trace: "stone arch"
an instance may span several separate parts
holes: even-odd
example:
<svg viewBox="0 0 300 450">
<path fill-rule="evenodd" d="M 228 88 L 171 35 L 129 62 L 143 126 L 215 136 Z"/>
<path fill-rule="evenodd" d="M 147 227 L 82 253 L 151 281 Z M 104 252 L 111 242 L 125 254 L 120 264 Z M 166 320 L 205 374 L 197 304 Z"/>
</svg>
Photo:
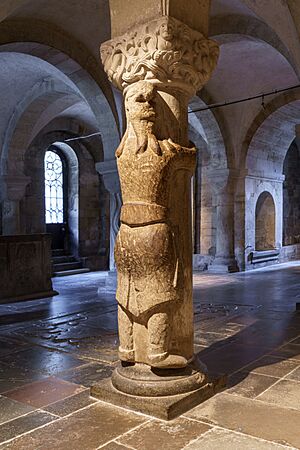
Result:
<svg viewBox="0 0 300 450">
<path fill-rule="evenodd" d="M 269 192 L 265 191 L 259 195 L 256 203 L 255 212 L 255 250 L 258 251 L 270 250 L 275 248 L 275 226 L 276 218 L 275 205 L 273 197 Z"/>
<path fill-rule="evenodd" d="M 47 124 L 38 134 L 49 135 L 51 136 L 58 132 L 63 134 L 66 140 L 80 137 L 82 134 L 87 135 L 94 134 L 96 130 L 77 118 L 69 117 L 65 116 L 57 117 Z M 104 155 L 103 146 L 102 142 L 101 135 L 95 135 L 90 138 L 85 139 L 73 142 L 76 147 L 78 142 L 82 142 L 96 163 L 104 161 Z"/>
<path fill-rule="evenodd" d="M 211 264 L 216 254 L 217 238 L 217 206 L 218 202 L 216 193 L 213 188 L 214 176 L 219 177 L 220 172 L 227 170 L 232 163 L 230 156 L 223 137 L 223 129 L 221 129 L 220 124 L 211 110 L 195 112 L 190 112 L 196 109 L 205 107 L 207 105 L 198 97 L 194 97 L 189 106 L 189 134 L 191 139 L 200 150 L 198 154 L 198 162 L 196 172 L 196 178 L 194 182 L 194 245 L 195 254 L 194 259 L 194 267 L 198 269 L 205 269 Z"/>
<path fill-rule="evenodd" d="M 219 123 L 211 109 L 210 110 L 191 112 L 197 109 L 207 107 L 206 103 L 196 95 L 191 101 L 189 105 L 189 113 L 188 117 L 190 126 L 200 135 L 207 145 L 207 151 L 209 155 L 211 168 L 216 169 L 228 168 L 228 162 L 231 158 L 228 149 L 225 145 L 225 141 Z"/>
<path fill-rule="evenodd" d="M 80 210 L 76 211 L 76 205 L 70 205 L 73 223 L 74 238 L 72 244 L 77 240 L 77 253 L 87 267 L 93 270 L 107 269 L 109 249 L 109 234 L 105 228 L 105 224 L 107 213 L 105 209 L 107 204 L 106 194 L 102 183 L 95 168 L 95 160 L 89 149 L 92 144 L 86 145 L 85 141 L 77 140 L 67 141 L 79 136 L 69 131 L 55 130 L 50 131 L 46 128 L 34 139 L 25 153 L 24 162 L 24 171 L 26 176 L 30 177 L 30 182 L 27 187 L 24 198 L 21 203 L 21 215 L 24 234 L 45 232 L 45 223 L 44 218 L 45 214 L 44 195 L 44 183 L 43 160 L 45 151 L 52 145 L 56 146 L 68 156 L 69 162 L 73 165 L 75 154 L 78 161 L 79 181 L 78 204 Z M 78 232 L 78 238 L 76 234 L 76 224 L 77 216 L 79 217 Z M 69 147 L 73 150 L 72 157 Z"/>
<path fill-rule="evenodd" d="M 294 245 L 300 243 L 300 197 L 299 199 L 300 191 L 300 155 L 298 143 L 298 138 L 296 138 L 291 145 L 285 157 L 283 168 L 283 174 L 285 178 L 283 184 L 283 238 L 282 236 L 283 246 Z"/>
<path fill-rule="evenodd" d="M 103 68 L 99 67 L 99 62 L 82 43 L 78 41 L 63 31 L 53 24 L 39 20 L 27 19 L 25 20 L 7 20 L 0 24 L 0 44 L 32 43 L 36 43 L 51 47 L 62 52 L 78 63 L 80 67 L 88 72 L 97 83 L 105 94 L 110 105 L 113 107 L 114 101 L 113 94 Z M 116 111 L 114 116 L 117 118 Z"/>
<path fill-rule="evenodd" d="M 282 226 L 283 212 L 282 191 L 284 178 L 283 173 L 283 166 L 286 154 L 296 135 L 296 126 L 299 122 L 300 106 L 300 93 L 298 88 L 275 96 L 261 109 L 252 122 L 242 142 L 241 155 L 238 164 L 241 176 L 236 193 L 236 252 L 241 268 L 247 267 L 249 255 L 255 248 L 255 238 L 251 229 L 254 225 L 254 205 L 259 194 L 265 189 L 272 194 L 275 204 L 276 212 L 276 248 L 282 248 Z"/>
<path fill-rule="evenodd" d="M 210 22 L 210 36 L 217 40 L 220 45 L 225 43 L 232 39 L 232 36 L 248 36 L 253 38 L 253 39 L 262 41 L 268 44 L 278 51 L 293 67 L 296 73 L 297 71 L 297 64 L 290 52 L 276 33 L 268 24 L 254 17 L 246 16 L 237 14 L 225 15 L 227 16 L 220 15 L 213 17 Z"/>
<path fill-rule="evenodd" d="M 18 153 L 20 149 L 24 152 L 26 147 L 29 143 L 24 140 L 24 135 L 28 140 L 28 130 L 34 123 L 45 106 L 51 101 L 63 96 L 68 100 L 74 101 L 80 94 L 60 80 L 49 78 L 35 84 L 19 103 L 15 109 L 13 114 L 10 118 L 5 134 L 2 149 L 0 163 L 0 172 L 2 175 L 10 172 L 22 173 L 22 168 L 17 166 L 22 165 L 22 159 Z M 28 123 L 28 116 L 30 119 L 30 123 Z"/>
<path fill-rule="evenodd" d="M 286 154 L 292 142 L 296 138 L 295 126 L 299 124 L 300 102 L 300 89 L 295 90 L 275 96 L 256 116 L 248 130 L 243 141 L 240 162 L 240 169 L 246 169 L 251 173 L 262 173 L 258 166 L 260 158 L 266 161 L 266 165 L 263 171 L 265 175 L 275 173 L 278 175 L 282 175 L 283 164 Z M 267 152 L 272 156 L 268 163 Z"/>
<path fill-rule="evenodd" d="M 101 70 L 98 63 L 81 44 L 74 45 L 74 40 L 69 37 L 68 39 L 57 30 L 53 31 L 48 24 L 40 24 L 35 22 L 32 25 L 35 31 L 27 23 L 22 22 L 22 32 L 18 21 L 13 21 L 11 28 L 7 32 L 7 22 L 0 24 L 0 51 L 24 53 L 29 55 L 36 56 L 54 66 L 58 53 L 62 57 L 66 59 L 65 70 L 58 68 L 69 78 L 71 83 L 76 86 L 82 97 L 88 104 L 95 116 L 98 126 L 101 131 L 105 155 L 105 159 L 109 160 L 113 158 L 115 148 L 118 146 L 120 138 L 119 119 L 118 113 L 116 107 L 113 93 L 104 73 L 100 76 Z M 49 30 L 49 34 L 45 34 L 45 27 Z"/>
</svg>

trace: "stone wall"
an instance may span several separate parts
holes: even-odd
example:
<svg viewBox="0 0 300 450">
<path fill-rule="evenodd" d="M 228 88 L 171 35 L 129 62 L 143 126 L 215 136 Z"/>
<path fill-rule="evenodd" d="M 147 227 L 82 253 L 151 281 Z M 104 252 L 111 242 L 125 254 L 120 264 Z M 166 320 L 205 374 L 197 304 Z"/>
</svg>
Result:
<svg viewBox="0 0 300 450">
<path fill-rule="evenodd" d="M 270 250 L 275 248 L 275 207 L 274 202 L 272 197 L 269 193 L 265 192 L 259 196 L 256 206 L 255 217 L 255 249 L 258 251 Z"/>
<path fill-rule="evenodd" d="M 35 235 L 0 236 L 0 303 L 11 301 L 17 301 L 37 298 L 50 297 L 58 293 L 52 290 L 51 272 L 51 236 L 47 234 L 39 234 Z"/>
<path fill-rule="evenodd" d="M 284 163 L 284 168 L 283 172 L 285 176 L 285 180 L 283 186 L 283 245 L 291 245 L 300 243 L 300 158 L 299 149 L 295 141 L 291 146 L 286 156 Z"/>
<path fill-rule="evenodd" d="M 293 244 L 295 245 L 291 245 L 283 246 L 280 253 L 280 262 L 286 262 L 294 260 L 299 260 L 300 258 L 300 244 Z"/>
<path fill-rule="evenodd" d="M 270 178 L 254 176 L 246 176 L 245 181 L 245 241 L 244 252 L 245 270 L 253 268 L 250 255 L 256 250 L 262 250 L 256 248 L 256 209 L 258 200 L 261 194 L 268 193 L 272 197 L 274 204 L 275 219 L 274 248 L 281 248 L 282 244 L 282 177 L 274 178 Z M 241 263 L 243 262 L 240 260 L 240 266 L 243 267 Z"/>
<path fill-rule="evenodd" d="M 71 136 L 63 132 L 54 132 L 43 135 L 33 143 L 26 153 L 25 164 L 25 170 L 31 180 L 26 188 L 24 197 L 21 203 L 21 219 L 22 223 L 21 234 L 45 233 L 44 176 L 44 165 L 43 160 L 45 151 L 53 141 L 66 160 L 68 173 L 68 206 L 67 210 L 69 230 L 69 236 L 66 251 L 81 259 L 85 267 L 94 270 L 108 270 L 109 244 L 107 240 L 105 225 L 105 217 L 109 212 L 109 206 L 105 198 L 107 194 L 101 185 L 101 181 L 95 167 L 95 159 L 90 149 L 79 141 L 72 142 L 72 147 L 63 142 Z"/>
</svg>

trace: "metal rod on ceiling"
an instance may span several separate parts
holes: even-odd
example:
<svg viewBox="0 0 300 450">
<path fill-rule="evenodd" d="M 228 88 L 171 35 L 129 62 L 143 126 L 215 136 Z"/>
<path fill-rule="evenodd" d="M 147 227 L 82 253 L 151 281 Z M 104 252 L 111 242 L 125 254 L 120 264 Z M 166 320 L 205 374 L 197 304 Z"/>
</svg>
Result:
<svg viewBox="0 0 300 450">
<path fill-rule="evenodd" d="M 189 114 L 202 111 L 209 110 L 222 107 L 249 101 L 261 98 L 262 100 L 267 96 L 273 95 L 287 91 L 298 88 L 300 87 L 300 84 L 292 86 L 286 88 L 278 89 L 268 92 L 251 96 L 241 99 L 212 104 L 204 107 L 191 110 L 188 111 Z"/>
<path fill-rule="evenodd" d="M 100 135 L 101 137 L 101 132 L 97 132 L 93 133 L 89 135 L 76 137 L 77 138 L 71 138 L 67 139 L 64 141 L 65 143 L 79 140 L 87 139 L 95 136 L 99 136 Z"/>
</svg>

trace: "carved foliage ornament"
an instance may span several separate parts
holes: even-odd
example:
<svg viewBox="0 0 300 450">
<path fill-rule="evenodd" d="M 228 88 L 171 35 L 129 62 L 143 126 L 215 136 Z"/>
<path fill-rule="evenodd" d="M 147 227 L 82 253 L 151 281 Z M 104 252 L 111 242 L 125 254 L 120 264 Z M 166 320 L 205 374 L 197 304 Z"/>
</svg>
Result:
<svg viewBox="0 0 300 450">
<path fill-rule="evenodd" d="M 122 90 L 130 84 L 142 80 L 154 80 L 165 84 L 175 83 L 191 91 L 197 91 L 208 81 L 216 65 L 219 54 L 219 48 L 217 43 L 204 37 L 201 33 L 191 29 L 186 25 L 171 17 L 166 16 L 141 26 L 122 36 L 102 44 L 101 49 L 101 57 L 106 72 L 111 82 L 117 87 Z"/>
</svg>

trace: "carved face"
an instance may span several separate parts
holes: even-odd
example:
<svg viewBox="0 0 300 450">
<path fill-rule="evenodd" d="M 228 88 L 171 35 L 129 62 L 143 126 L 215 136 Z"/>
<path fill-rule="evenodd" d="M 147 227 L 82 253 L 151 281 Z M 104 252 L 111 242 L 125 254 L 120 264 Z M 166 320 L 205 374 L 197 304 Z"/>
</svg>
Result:
<svg viewBox="0 0 300 450">
<path fill-rule="evenodd" d="M 146 120 L 150 122 L 154 122 L 156 115 L 154 107 L 154 99 L 156 94 L 154 86 L 150 82 L 141 81 L 132 86 L 126 96 L 125 102 L 125 106 L 128 119 L 132 121 L 135 120 Z"/>
<path fill-rule="evenodd" d="M 174 26 L 169 22 L 165 22 L 167 23 L 163 23 L 160 28 L 159 31 L 160 36 L 167 41 L 172 41 L 174 38 Z"/>
</svg>

